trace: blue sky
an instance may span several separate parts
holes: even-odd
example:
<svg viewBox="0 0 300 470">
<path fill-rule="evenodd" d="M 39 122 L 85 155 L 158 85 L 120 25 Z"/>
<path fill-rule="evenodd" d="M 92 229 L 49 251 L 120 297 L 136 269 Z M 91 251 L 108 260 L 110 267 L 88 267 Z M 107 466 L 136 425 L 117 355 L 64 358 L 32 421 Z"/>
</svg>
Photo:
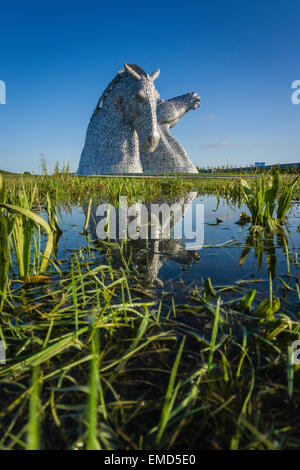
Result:
<svg viewBox="0 0 300 470">
<path fill-rule="evenodd" d="M 300 79 L 300 4 L 298 0 L 286 1 L 253 0 L 248 2 L 240 1 L 148 1 L 106 2 L 86 0 L 82 2 L 34 1 L 20 1 L 0 2 L 0 79 L 7 83 L 7 103 L 0 106 L 0 170 L 39 172 L 40 153 L 44 153 L 51 171 L 57 160 L 61 163 L 69 161 L 72 169 L 77 169 L 88 123 L 99 96 L 124 63 L 136 63 L 150 73 L 160 66 L 161 74 L 155 84 L 163 99 L 167 99 L 195 90 L 202 98 L 199 110 L 189 112 L 172 131 L 183 145 L 197 166 L 242 165 L 260 161 L 268 163 L 300 162 L 300 106 L 291 103 L 292 81 Z"/>
</svg>

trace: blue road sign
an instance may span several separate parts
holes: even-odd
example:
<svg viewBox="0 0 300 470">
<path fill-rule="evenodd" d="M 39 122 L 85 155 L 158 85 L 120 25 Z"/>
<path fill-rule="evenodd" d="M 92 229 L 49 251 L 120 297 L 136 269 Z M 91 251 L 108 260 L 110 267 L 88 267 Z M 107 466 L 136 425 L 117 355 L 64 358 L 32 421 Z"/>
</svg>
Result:
<svg viewBox="0 0 300 470">
<path fill-rule="evenodd" d="M 265 166 L 265 162 L 255 162 L 255 167 L 264 167 Z"/>
</svg>

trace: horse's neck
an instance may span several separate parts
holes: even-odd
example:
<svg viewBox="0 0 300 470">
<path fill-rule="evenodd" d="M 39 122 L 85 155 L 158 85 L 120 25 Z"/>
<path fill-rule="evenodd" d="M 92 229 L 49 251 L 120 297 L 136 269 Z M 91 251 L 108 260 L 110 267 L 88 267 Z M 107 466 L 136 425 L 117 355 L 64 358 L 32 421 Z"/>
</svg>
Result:
<svg viewBox="0 0 300 470">
<path fill-rule="evenodd" d="M 114 141 L 114 145 L 117 145 L 117 141 L 122 149 L 126 141 L 133 143 L 137 138 L 137 134 L 135 130 L 123 114 L 119 100 L 113 93 L 108 97 L 106 98 L 99 113 L 96 117 L 96 119 L 99 119 L 99 126 L 102 127 L 104 132 L 111 142 L 112 136 Z"/>
</svg>

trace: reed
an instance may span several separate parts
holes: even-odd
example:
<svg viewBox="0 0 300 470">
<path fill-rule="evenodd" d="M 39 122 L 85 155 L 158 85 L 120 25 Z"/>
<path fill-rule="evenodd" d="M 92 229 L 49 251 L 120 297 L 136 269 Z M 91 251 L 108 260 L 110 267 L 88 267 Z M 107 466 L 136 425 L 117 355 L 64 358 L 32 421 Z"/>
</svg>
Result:
<svg viewBox="0 0 300 470">
<path fill-rule="evenodd" d="M 286 220 L 293 194 L 293 191 L 297 184 L 299 178 L 298 176 L 287 184 L 284 188 L 281 188 L 280 179 L 280 174 L 277 166 L 273 171 L 271 178 L 267 182 L 263 174 L 259 179 L 256 185 L 255 189 L 251 189 L 248 182 L 244 179 L 241 179 L 241 185 L 246 204 L 250 212 L 253 228 L 255 231 L 255 227 L 265 227 L 271 231 L 275 231 L 281 228 L 283 224 Z M 277 204 L 277 212 L 276 217 L 273 216 Z"/>
</svg>

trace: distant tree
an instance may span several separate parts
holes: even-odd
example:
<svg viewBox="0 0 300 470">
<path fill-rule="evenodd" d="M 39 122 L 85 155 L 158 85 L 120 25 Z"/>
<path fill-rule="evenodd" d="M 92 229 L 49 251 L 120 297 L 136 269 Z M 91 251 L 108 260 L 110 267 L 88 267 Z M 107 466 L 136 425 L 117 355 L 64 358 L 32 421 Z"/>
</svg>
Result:
<svg viewBox="0 0 300 470">
<path fill-rule="evenodd" d="M 31 175 L 32 174 L 28 171 L 26 171 L 22 174 L 25 176 Z"/>
</svg>

